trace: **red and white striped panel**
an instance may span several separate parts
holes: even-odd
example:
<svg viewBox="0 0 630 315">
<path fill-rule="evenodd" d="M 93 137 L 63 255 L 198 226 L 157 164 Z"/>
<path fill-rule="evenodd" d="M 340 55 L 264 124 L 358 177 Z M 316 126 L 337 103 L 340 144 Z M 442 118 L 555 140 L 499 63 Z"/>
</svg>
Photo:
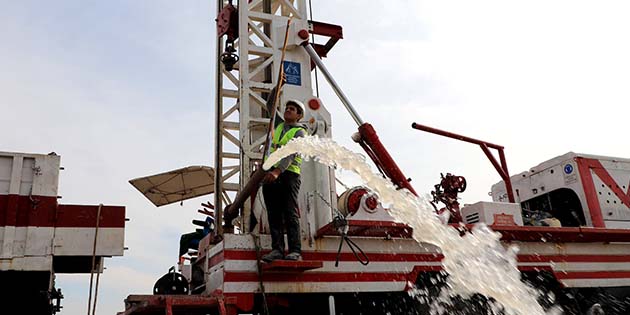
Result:
<svg viewBox="0 0 630 315">
<path fill-rule="evenodd" d="M 348 247 L 344 244 L 338 267 L 334 267 L 340 238 L 336 237 L 326 237 L 317 240 L 310 247 L 303 245 L 303 260 L 323 261 L 323 268 L 298 273 L 276 272 L 265 272 L 264 279 L 265 291 L 272 293 L 325 292 L 371 292 L 402 291 L 408 288 L 409 281 L 414 282 L 419 272 L 441 270 L 441 256 L 435 246 L 419 244 L 412 240 L 406 239 L 387 240 L 372 238 L 352 238 L 368 256 L 371 262 L 366 266 L 361 265 Z M 250 293 L 259 291 L 259 284 L 256 261 L 256 253 L 252 237 L 248 235 L 225 235 L 224 241 L 214 246 L 209 252 L 209 277 L 210 291 L 221 290 L 225 293 Z M 269 252 L 270 239 L 266 234 L 261 237 L 262 248 L 267 248 L 263 253 Z"/>
<path fill-rule="evenodd" d="M 97 219 L 98 205 L 58 205 L 55 198 L 40 196 L 28 196 L 0 195 L 0 270 L 18 270 L 47 271 L 52 269 L 52 256 L 92 256 Z M 100 216 L 96 252 L 96 256 L 122 256 L 124 247 L 125 207 L 116 206 L 102 206 Z"/>
<path fill-rule="evenodd" d="M 41 259 L 35 259 L 31 264 L 25 255 L 45 255 L 50 253 L 50 246 L 52 242 L 52 229 L 41 229 L 31 230 L 25 227 L 29 226 L 38 227 L 50 227 L 50 223 L 54 218 L 54 213 L 50 210 L 56 208 L 60 158 L 56 155 L 48 155 L 0 152 L 0 250 L 1 270 L 12 268 L 34 268 L 34 270 L 41 270 L 43 263 Z M 11 261 L 14 257 L 19 259 Z"/>
<path fill-rule="evenodd" d="M 566 287 L 607 287 L 630 286 L 630 243 L 538 243 L 528 242 L 519 244 L 520 249 L 518 258 L 520 267 L 533 266 L 547 268 L 553 271 L 557 279 Z"/>
<path fill-rule="evenodd" d="M 387 240 L 371 238 L 357 238 L 353 239 L 368 255 L 370 262 L 366 267 L 360 264 L 344 243 L 338 268 L 334 266 L 339 239 L 331 237 L 318 240 L 310 247 L 305 247 L 303 254 L 304 260 L 323 261 L 323 267 L 301 273 L 273 272 L 266 272 L 263 278 L 266 292 L 278 293 L 331 292 L 403 291 L 408 288 L 408 282 L 414 282 L 420 272 L 442 270 L 441 262 L 442 256 L 438 248 L 428 244 L 419 244 L 412 240 L 404 239 Z M 523 271 L 547 270 L 553 271 L 559 281 L 566 287 L 601 287 L 630 286 L 630 244 L 580 243 L 565 244 L 555 243 L 528 243 L 519 243 L 520 249 L 518 267 Z M 251 235 L 226 235 L 225 240 L 211 249 L 209 253 L 210 291 L 221 290 L 225 293 L 250 293 L 259 291 L 259 282 L 256 263 L 256 253 Z M 262 248 L 269 248 L 269 237 L 261 236 Z"/>
<path fill-rule="evenodd" d="M 52 256 L 92 256 L 99 206 L 91 205 L 58 205 L 57 199 L 60 157 L 53 154 L 49 155 L 0 152 L 0 270 L 52 271 Z M 96 256 L 122 256 L 124 247 L 125 208 L 116 206 L 102 206 L 98 222 L 98 234 Z"/>
</svg>

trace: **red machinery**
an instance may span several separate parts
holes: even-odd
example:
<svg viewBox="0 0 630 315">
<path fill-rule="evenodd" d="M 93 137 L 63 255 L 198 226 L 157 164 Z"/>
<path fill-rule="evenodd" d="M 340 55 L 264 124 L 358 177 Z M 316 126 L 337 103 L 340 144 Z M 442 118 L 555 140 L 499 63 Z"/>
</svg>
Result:
<svg viewBox="0 0 630 315">
<path fill-rule="evenodd" d="M 271 116 L 277 114 L 268 110 L 266 103 L 281 76 L 285 81 L 278 104 L 289 99 L 297 99 L 308 105 L 303 122 L 311 133 L 323 139 L 332 137 L 332 120 L 323 102 L 313 94 L 310 72 L 314 66 L 325 77 L 359 128 L 353 138 L 364 150 L 384 176 L 400 189 L 416 192 L 379 139 L 373 127 L 362 120 L 320 58 L 342 37 L 340 27 L 307 20 L 306 0 L 241 2 L 237 9 L 229 2 L 219 2 L 219 35 L 217 49 L 217 84 L 215 168 L 209 172 L 213 185 L 206 184 L 204 192 L 187 194 L 183 189 L 181 199 L 213 192 L 216 228 L 201 239 L 196 250 L 187 255 L 178 269 L 190 285 L 181 295 L 170 294 L 149 296 L 131 295 L 127 298 L 125 314 L 251 313 L 364 314 L 427 312 L 429 305 L 409 297 L 407 291 L 416 287 L 434 295 L 444 283 L 441 250 L 433 245 L 415 242 L 408 226 L 394 220 L 373 195 L 364 187 L 351 188 L 338 197 L 333 170 L 312 161 L 305 161 L 302 166 L 302 185 L 299 197 L 303 262 L 280 261 L 262 265 L 260 257 L 271 249 L 263 204 L 257 192 L 263 173 L 260 167 Z M 443 202 L 453 221 L 468 224 L 484 222 L 501 233 L 503 242 L 519 242 L 518 267 L 525 280 L 554 293 L 568 314 L 577 314 L 603 299 L 591 293 L 597 292 L 628 310 L 630 303 L 623 304 L 623 298 L 630 296 L 630 244 L 630 229 L 600 228 L 596 215 L 591 223 L 573 227 L 523 226 L 521 203 L 514 203 L 524 192 L 513 188 L 502 146 L 415 124 L 416 128 L 479 145 L 504 181 L 493 202 L 481 202 L 460 208 L 457 195 L 466 189 L 464 177 L 447 174 L 434 189 L 434 202 Z M 488 300 L 480 296 L 463 302 L 458 314 L 469 314 L 488 310 Z M 579 168 L 583 178 L 601 173 L 590 163 L 588 168 Z M 315 34 L 330 36 L 329 40 L 320 46 L 310 42 Z M 174 271 L 161 280 L 180 283 L 183 279 Z M 499 150 L 498 162 L 489 150 Z M 531 199 L 532 208 L 544 202 Z"/>
<path fill-rule="evenodd" d="M 440 216 L 444 215 L 445 211 L 448 211 L 449 217 L 446 221 L 450 223 L 458 223 L 462 222 L 458 199 L 458 193 L 464 192 L 466 188 L 466 179 L 462 176 L 458 176 L 447 173 L 447 175 L 439 174 L 441 175 L 441 179 L 440 183 L 435 185 L 435 190 L 431 192 L 433 199 L 431 202 L 436 211 Z M 439 209 L 437 207 L 438 202 L 442 202 L 446 207 Z"/>
</svg>

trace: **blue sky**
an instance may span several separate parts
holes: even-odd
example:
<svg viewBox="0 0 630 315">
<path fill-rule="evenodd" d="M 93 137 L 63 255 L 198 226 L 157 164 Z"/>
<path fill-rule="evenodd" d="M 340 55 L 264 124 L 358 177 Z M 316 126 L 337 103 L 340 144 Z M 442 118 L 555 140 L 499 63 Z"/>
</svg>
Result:
<svg viewBox="0 0 630 315">
<path fill-rule="evenodd" d="M 344 36 L 325 62 L 365 121 L 371 122 L 417 190 L 428 193 L 444 171 L 466 176 L 469 188 L 462 196 L 464 204 L 486 199 L 491 185 L 500 180 L 478 147 L 411 130 L 412 121 L 504 145 L 512 174 L 569 151 L 630 158 L 630 150 L 620 141 L 626 133 L 630 79 L 629 6 L 623 1 L 590 2 L 584 1 L 361 1 L 313 1 L 314 19 L 344 26 Z M 0 1 L 0 107 L 0 151 L 48 153 L 54 151 L 62 156 L 60 187 L 61 203 L 126 205 L 130 221 L 127 227 L 126 256 L 109 259 L 101 281 L 98 314 L 112 314 L 124 308 L 123 299 L 130 293 L 149 293 L 153 284 L 176 260 L 179 235 L 194 229 L 189 220 L 196 217 L 197 200 L 156 209 L 127 183 L 128 179 L 186 166 L 213 164 L 215 1 L 6 1 Z M 334 138 L 355 151 L 361 151 L 349 138 L 357 128 L 324 81 L 320 80 L 322 100 L 333 115 Z M 85 314 L 89 276 L 59 276 L 58 284 L 65 292 L 63 315 Z"/>
</svg>

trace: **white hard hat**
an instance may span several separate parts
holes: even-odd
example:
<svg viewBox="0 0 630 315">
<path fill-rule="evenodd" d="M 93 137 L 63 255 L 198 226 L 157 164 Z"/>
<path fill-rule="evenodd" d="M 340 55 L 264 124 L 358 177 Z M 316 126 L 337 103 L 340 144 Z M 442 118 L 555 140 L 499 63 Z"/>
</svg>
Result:
<svg viewBox="0 0 630 315">
<path fill-rule="evenodd" d="M 302 115 L 304 115 L 305 111 L 305 105 L 300 101 L 295 99 L 291 99 L 287 101 L 286 100 L 284 110 L 286 110 L 286 106 L 289 104 L 294 104 L 298 106 L 301 110 Z"/>
</svg>

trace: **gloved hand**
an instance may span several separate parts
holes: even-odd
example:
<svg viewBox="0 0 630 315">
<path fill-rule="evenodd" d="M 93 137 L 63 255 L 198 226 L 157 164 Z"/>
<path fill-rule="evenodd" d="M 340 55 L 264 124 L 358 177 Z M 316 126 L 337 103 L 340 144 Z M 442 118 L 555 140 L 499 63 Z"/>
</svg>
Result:
<svg viewBox="0 0 630 315">
<path fill-rule="evenodd" d="M 273 169 L 265 174 L 265 178 L 264 176 L 263 181 L 265 183 L 271 183 L 277 180 L 277 179 L 281 173 L 281 170 L 279 169 Z"/>
</svg>

